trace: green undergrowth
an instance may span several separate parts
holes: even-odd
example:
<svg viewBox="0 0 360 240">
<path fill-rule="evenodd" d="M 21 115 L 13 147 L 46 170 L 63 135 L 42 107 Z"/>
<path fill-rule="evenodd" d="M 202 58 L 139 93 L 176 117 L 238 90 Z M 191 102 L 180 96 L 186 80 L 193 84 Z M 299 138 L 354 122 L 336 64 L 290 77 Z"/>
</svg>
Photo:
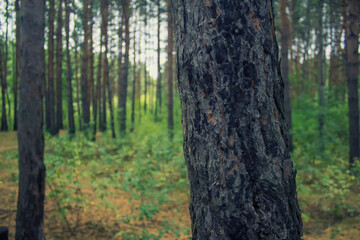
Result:
<svg viewBox="0 0 360 240">
<path fill-rule="evenodd" d="M 61 137 L 46 137 L 46 150 L 45 161 L 47 169 L 47 185 L 51 191 L 47 194 L 56 204 L 57 210 L 71 234 L 76 231 L 83 210 L 95 205 L 83 189 L 90 187 L 96 196 L 95 207 L 111 210 L 120 224 L 140 226 L 138 230 L 128 231 L 123 230 L 116 233 L 115 236 L 120 236 L 124 239 L 159 239 L 165 234 L 170 232 L 176 236 L 187 233 L 189 229 L 182 229 L 166 219 L 159 220 L 157 216 L 165 206 L 173 206 L 173 211 L 177 210 L 177 206 L 182 204 L 182 200 L 172 197 L 177 192 L 188 192 L 187 173 L 182 151 L 182 138 L 181 131 L 175 131 L 173 140 L 169 139 L 167 129 L 152 121 L 145 121 L 131 133 L 127 133 L 125 137 L 113 139 L 105 132 L 94 142 L 88 140 L 82 135 L 73 136 L 65 135 Z M 130 214 L 125 215 L 119 211 L 115 201 L 111 200 L 118 198 L 121 193 L 125 193 L 129 196 L 127 200 L 131 209 Z M 147 223 L 155 220 L 161 222 L 159 229 L 155 231 L 147 228 Z"/>
</svg>

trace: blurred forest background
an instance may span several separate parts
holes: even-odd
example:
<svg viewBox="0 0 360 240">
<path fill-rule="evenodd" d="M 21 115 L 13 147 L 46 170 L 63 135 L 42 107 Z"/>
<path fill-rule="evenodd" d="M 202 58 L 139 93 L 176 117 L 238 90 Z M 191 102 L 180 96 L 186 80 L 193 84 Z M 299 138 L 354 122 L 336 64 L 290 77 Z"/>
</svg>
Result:
<svg viewBox="0 0 360 240">
<path fill-rule="evenodd" d="M 48 0 L 46 4 L 46 80 L 44 106 L 44 120 L 46 131 L 45 162 L 47 170 L 46 183 L 45 229 L 47 239 L 188 239 L 191 235 L 188 208 L 189 200 L 187 170 L 182 151 L 181 107 L 177 89 L 176 70 L 176 54 L 169 0 Z M 358 87 L 357 80 L 348 82 L 349 71 L 354 72 L 354 64 L 347 64 L 346 52 L 349 11 L 348 0 L 276 0 L 273 4 L 277 38 L 281 51 L 281 66 L 285 87 L 285 109 L 291 136 L 292 158 L 297 174 L 298 196 L 304 224 L 304 239 L 360 239 L 360 223 L 359 132 Z M 0 75 L 1 81 L 0 186 L 0 225 L 10 226 L 10 237 L 14 236 L 18 179 L 17 126 L 19 71 L 19 12 L 20 0 L 0 0 Z M 348 129 L 354 118 L 357 128 Z M 353 9 L 358 15 L 360 9 Z"/>
</svg>

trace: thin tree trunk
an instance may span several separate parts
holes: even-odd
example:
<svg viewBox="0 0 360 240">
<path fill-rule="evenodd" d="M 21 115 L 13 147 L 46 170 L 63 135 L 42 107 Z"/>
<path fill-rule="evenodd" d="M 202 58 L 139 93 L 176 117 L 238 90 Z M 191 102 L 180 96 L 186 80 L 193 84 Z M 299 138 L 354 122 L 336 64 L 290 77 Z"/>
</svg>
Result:
<svg viewBox="0 0 360 240">
<path fill-rule="evenodd" d="M 119 25 L 118 33 L 119 41 L 119 53 L 118 58 L 117 77 L 118 77 L 117 82 L 117 86 L 118 104 L 118 111 L 117 109 L 118 117 L 117 115 L 119 121 L 121 117 L 120 114 L 120 106 L 121 102 L 120 98 L 121 94 L 122 76 L 122 61 L 123 55 L 122 51 L 123 35 L 123 29 L 124 17 L 123 10 L 121 6 L 121 4 L 119 1 L 119 11 L 121 15 L 121 21 Z"/>
<path fill-rule="evenodd" d="M 98 107 L 101 85 L 101 79 L 102 73 L 101 75 L 102 63 L 102 44 L 100 44 L 100 51 L 98 61 L 97 77 L 96 78 L 97 84 L 96 89 L 95 96 L 93 100 L 93 117 L 94 121 L 93 132 L 93 139 L 91 140 L 95 141 L 96 140 L 97 124 L 97 117 Z M 101 122 L 101 106 L 99 103 L 99 122 Z M 100 38 L 101 40 L 102 38 L 102 32 Z"/>
<path fill-rule="evenodd" d="M 144 63 L 144 112 L 146 115 L 147 111 L 147 94 L 148 88 L 147 69 L 147 21 L 148 23 L 147 14 L 147 2 L 145 2 L 144 11 L 144 60 L 145 58 Z"/>
<path fill-rule="evenodd" d="M 89 55 L 88 57 L 89 51 L 89 0 L 84 0 L 83 3 L 84 14 L 83 19 L 84 35 L 84 39 L 82 55 L 81 78 L 82 107 L 83 121 L 83 129 L 87 136 L 87 132 L 89 128 L 90 119 L 90 115 L 89 92 L 89 86 L 88 71 L 89 59 L 88 61 Z"/>
<path fill-rule="evenodd" d="M 161 74 L 160 55 L 160 50 L 161 52 L 160 45 L 160 25 L 161 21 L 160 14 L 161 9 L 160 6 L 160 0 L 157 0 L 157 7 L 158 11 L 157 16 L 157 66 L 158 70 L 157 79 L 156 98 L 155 113 L 155 118 L 157 121 L 159 116 L 157 116 L 161 113 L 161 109 L 162 101 L 161 103 L 162 98 L 161 93 Z"/>
<path fill-rule="evenodd" d="M 63 26 L 62 5 L 62 0 L 58 0 L 58 16 L 57 21 L 56 50 L 56 132 L 58 135 L 59 129 L 63 129 L 62 110 L 62 57 L 63 59 L 62 52 L 62 30 Z"/>
<path fill-rule="evenodd" d="M 289 34 L 290 26 L 287 14 L 286 13 L 286 8 L 287 4 L 286 0 L 280 0 L 280 5 L 281 23 L 282 27 L 281 38 L 281 68 L 282 76 L 284 83 L 284 101 L 285 117 L 287 125 L 287 130 L 289 149 L 290 153 L 293 149 L 291 130 L 292 128 L 291 105 L 290 87 L 289 76 L 289 70 L 288 53 L 289 45 L 288 47 L 289 41 Z"/>
<path fill-rule="evenodd" d="M 360 4 L 358 0 L 349 0 L 348 4 L 348 23 L 346 29 L 346 45 L 347 67 L 346 72 L 348 89 L 349 119 L 349 144 L 350 148 L 349 157 L 350 168 L 354 163 L 355 159 L 360 157 L 359 142 L 359 108 L 358 85 L 359 63 L 359 58 L 358 47 L 359 43 L 358 39 L 359 31 L 359 16 Z"/>
<path fill-rule="evenodd" d="M 74 26 L 75 26 L 73 34 L 74 38 L 75 46 L 75 60 L 74 58 L 75 64 L 75 74 L 76 92 L 76 101 L 78 114 L 79 128 L 81 131 L 82 129 L 82 117 L 80 103 L 80 90 L 78 72 L 78 41 L 76 31 L 76 23 L 74 19 Z"/>
<path fill-rule="evenodd" d="M 135 19 L 135 23 L 133 41 L 133 74 L 132 89 L 132 93 L 131 100 L 132 98 L 131 107 L 131 126 L 130 131 L 133 132 L 135 123 L 135 101 L 136 83 L 136 33 L 137 19 L 136 10 L 134 10 Z"/>
<path fill-rule="evenodd" d="M 125 26 L 125 48 L 124 61 L 122 73 L 122 82 L 120 88 L 119 111 L 119 115 L 120 117 L 119 121 L 120 129 L 120 135 L 125 135 L 126 131 L 126 104 L 127 94 L 128 78 L 129 56 L 130 41 L 129 22 L 129 14 L 130 16 L 129 8 L 131 0 L 124 0 L 123 3 L 124 24 Z"/>
<path fill-rule="evenodd" d="M 48 103 L 49 112 L 50 134 L 54 136 L 57 132 L 56 128 L 55 111 L 55 102 L 54 81 L 54 31 L 55 9 L 55 0 L 50 0 L 49 24 L 48 55 L 48 87 L 47 91 L 49 104 Z"/>
<path fill-rule="evenodd" d="M 19 0 L 15 1 L 16 21 L 16 56 L 15 69 L 14 88 L 14 131 L 17 131 L 18 127 L 18 123 L 17 125 L 18 119 L 18 87 L 20 58 L 20 13 L 20 9 Z"/>
<path fill-rule="evenodd" d="M 116 138 L 115 129 L 114 120 L 113 103 L 113 95 L 111 85 L 111 81 L 112 83 L 110 76 L 109 78 L 109 73 L 108 60 L 106 56 L 105 55 L 106 73 L 105 73 L 107 76 L 107 83 L 108 97 L 108 101 L 110 113 L 110 122 L 112 134 L 112 138 L 114 139 Z M 112 67 L 114 65 L 113 61 L 112 63 Z"/>
<path fill-rule="evenodd" d="M 173 31 L 174 33 L 173 26 L 173 22 L 171 8 L 171 1 L 167 0 L 168 22 L 168 40 L 167 53 L 168 57 L 167 61 L 168 86 L 168 114 L 167 118 L 169 135 L 170 135 L 170 139 L 173 139 L 174 120 L 173 117 L 173 64 Z"/>
<path fill-rule="evenodd" d="M 4 66 L 4 60 L 5 56 L 1 56 L 3 55 L 2 49 L 0 49 L 0 71 L 1 77 L 0 75 L 1 81 L 1 86 L 2 104 L 2 108 L 1 127 L 0 131 L 6 131 L 8 130 L 6 112 L 6 102 L 5 98 L 6 82 L 6 76 Z M 2 47 L 3 47 L 1 43 L 0 45 Z"/>
<path fill-rule="evenodd" d="M 319 14 L 318 18 L 319 20 L 318 41 L 319 51 L 318 55 L 319 65 L 319 75 L 320 79 L 319 94 L 319 125 L 320 147 L 321 147 L 320 151 L 322 151 L 324 147 L 324 141 L 323 137 L 324 135 L 325 113 L 325 71 L 324 67 L 325 61 L 324 56 L 323 35 L 323 19 L 322 21 L 323 15 L 323 4 L 324 4 L 323 0 L 319 0 Z"/>
<path fill-rule="evenodd" d="M 93 28 L 94 22 L 93 18 L 94 18 L 93 10 L 94 0 L 91 0 L 89 13 L 90 17 L 89 16 L 90 21 L 89 26 L 89 71 L 89 96 L 89 105 L 94 103 L 93 99 L 94 97 L 94 68 L 95 70 L 94 61 L 94 56 L 93 37 Z"/>
<path fill-rule="evenodd" d="M 108 51 L 108 12 L 109 6 L 108 8 L 109 3 L 108 0 L 101 0 L 101 6 L 102 26 L 103 36 L 102 45 L 103 43 L 105 49 L 104 56 L 104 63 L 102 71 L 103 71 L 102 82 L 102 99 L 101 97 L 102 105 L 102 115 L 100 115 L 102 119 L 100 122 L 100 130 L 105 132 L 106 128 L 106 117 L 107 113 L 106 108 L 106 88 L 108 80 L 108 57 L 107 59 Z"/>
<path fill-rule="evenodd" d="M 263 0 L 260 5 L 258 0 L 240 1 L 224 1 L 220 0 L 206 1 L 202 4 L 189 0 L 173 0 L 175 23 L 175 29 L 178 63 L 177 71 L 182 109 L 182 119 L 184 139 L 184 153 L 188 168 L 190 187 L 190 211 L 192 231 L 192 239 L 209 240 L 248 239 L 254 240 L 267 239 L 277 239 L 300 240 L 302 232 L 302 221 L 296 195 L 295 172 L 292 167 L 288 146 L 284 108 L 283 83 L 281 79 L 277 44 L 274 32 L 272 0 Z"/>
<path fill-rule="evenodd" d="M 73 98 L 72 81 L 71 60 L 70 49 L 70 45 L 69 41 L 70 37 L 70 11 L 71 13 L 70 4 L 69 0 L 65 0 L 66 14 L 65 24 L 66 36 L 66 47 L 67 67 L 67 85 L 68 115 L 69 133 L 74 135 L 75 131 L 74 113 L 73 104 Z"/>
<path fill-rule="evenodd" d="M 9 17 L 8 10 L 9 4 L 8 0 L 6 0 L 6 26 L 5 41 L 5 45 L 4 47 L 5 51 L 4 55 L 0 60 L 0 64 L 3 65 L 2 76 L 2 85 L 1 83 L 2 89 L 2 110 L 1 129 L 3 131 L 8 131 L 8 126 L 6 108 L 6 100 L 7 80 L 7 75 L 8 63 L 7 65 L 8 59 L 8 15 Z"/>
<path fill-rule="evenodd" d="M 19 189 L 17 207 L 15 240 L 41 240 L 45 239 L 44 230 L 44 209 L 45 187 L 44 143 L 43 126 L 43 90 L 45 79 L 45 55 L 44 50 L 45 16 L 45 1 L 21 0 L 20 15 L 21 34 L 20 47 L 20 66 L 21 70 L 20 93 L 19 116 L 18 143 L 19 147 Z"/>
</svg>

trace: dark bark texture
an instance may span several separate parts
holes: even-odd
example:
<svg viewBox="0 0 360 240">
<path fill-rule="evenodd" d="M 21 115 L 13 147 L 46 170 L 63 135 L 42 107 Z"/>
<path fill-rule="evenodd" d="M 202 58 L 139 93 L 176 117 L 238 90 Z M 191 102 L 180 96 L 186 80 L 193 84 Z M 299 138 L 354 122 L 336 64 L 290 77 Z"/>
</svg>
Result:
<svg viewBox="0 0 360 240">
<path fill-rule="evenodd" d="M 177 72 L 182 110 L 182 119 L 184 139 L 184 153 L 188 168 L 190 187 L 190 210 L 193 239 L 208 239 L 212 240 L 233 239 L 290 239 L 299 240 L 302 233 L 302 222 L 296 194 L 295 174 L 289 154 L 284 111 L 284 102 L 283 85 L 278 58 L 278 49 L 274 29 L 272 0 L 261 1 L 255 0 L 233 1 L 211 0 L 204 1 L 194 0 L 173 0 L 174 17 L 178 64 Z"/>
<path fill-rule="evenodd" d="M 354 164 L 354 158 L 359 158 L 360 154 L 359 149 L 359 111 L 358 84 L 359 62 L 358 46 L 359 24 L 359 8 L 360 4 L 358 0 L 349 0 L 348 15 L 348 22 L 346 32 L 346 44 L 347 66 L 346 70 L 348 89 L 349 118 L 349 138 L 350 152 L 349 157 L 350 165 Z"/>
<path fill-rule="evenodd" d="M 18 119 L 18 82 L 19 78 L 20 52 L 20 7 L 19 0 L 15 1 L 16 21 L 16 56 L 15 69 L 14 88 L 14 131 L 16 131 L 18 127 L 18 123 L 17 125 Z"/>
<path fill-rule="evenodd" d="M 43 89 L 45 80 L 44 43 L 45 13 L 45 1 L 41 0 L 21 0 L 21 4 L 20 11 L 21 15 L 20 66 L 21 71 L 19 112 L 18 133 L 19 159 L 19 189 L 16 222 L 16 240 L 42 240 L 45 238 L 44 233 L 44 208 L 45 186 L 45 167 L 43 161 L 44 147 L 43 124 L 43 119 L 42 115 L 43 109 Z"/>
<path fill-rule="evenodd" d="M 47 109 L 47 116 L 46 118 L 48 122 L 49 126 L 51 135 L 56 135 L 57 130 L 56 132 L 55 110 L 55 103 L 54 80 L 54 30 L 55 8 L 55 0 L 50 0 L 49 19 L 49 28 L 48 51 L 48 80 L 47 93 L 46 91 L 47 96 L 46 99 L 48 103 L 46 107 Z"/>
</svg>

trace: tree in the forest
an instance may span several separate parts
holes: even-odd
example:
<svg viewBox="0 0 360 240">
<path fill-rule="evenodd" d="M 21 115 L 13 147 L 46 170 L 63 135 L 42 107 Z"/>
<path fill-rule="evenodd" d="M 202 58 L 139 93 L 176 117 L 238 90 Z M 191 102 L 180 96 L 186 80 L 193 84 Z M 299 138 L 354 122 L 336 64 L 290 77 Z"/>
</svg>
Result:
<svg viewBox="0 0 360 240">
<path fill-rule="evenodd" d="M 125 29 L 125 45 L 124 62 L 122 72 L 122 79 L 120 88 L 119 105 L 119 116 L 120 134 L 124 136 L 126 129 L 126 103 L 127 95 L 128 77 L 129 59 L 130 37 L 129 26 L 130 8 L 129 10 L 130 2 L 132 0 L 124 0 L 123 3 L 123 12 L 124 18 L 123 18 Z"/>
<path fill-rule="evenodd" d="M 62 50 L 62 35 L 63 21 L 62 0 L 58 0 L 58 12 L 57 21 L 56 42 L 56 132 L 58 133 L 60 129 L 64 128 L 63 127 L 62 110 L 62 61 L 63 57 Z"/>
<path fill-rule="evenodd" d="M 50 131 L 51 135 L 56 135 L 57 131 L 56 132 L 55 109 L 55 103 L 54 80 L 54 32 L 55 10 L 55 0 L 50 0 L 49 16 L 48 29 L 49 27 L 48 48 L 48 72 L 47 70 L 48 78 L 48 82 L 46 92 L 46 123 L 47 127 Z"/>
<path fill-rule="evenodd" d="M 360 4 L 358 0 L 349 0 L 348 5 L 348 22 L 346 28 L 346 48 L 347 66 L 346 71 L 348 90 L 349 119 L 349 143 L 350 149 L 349 158 L 350 166 L 352 166 L 355 159 L 360 157 L 359 142 L 359 108 L 358 85 L 359 63 L 359 58 L 358 47 L 359 43 L 358 39 L 359 33 L 359 16 Z"/>
<path fill-rule="evenodd" d="M 3 47 L 1 42 L 0 47 L 1 45 L 0 55 L 0 81 L 1 89 L 2 103 L 1 124 L 1 131 L 7 131 L 8 129 L 8 122 L 6 110 L 6 97 L 7 85 L 8 65 L 8 28 L 9 22 L 8 20 L 9 16 L 8 7 L 9 9 L 9 4 L 8 0 L 6 0 L 6 29 L 4 46 Z M 3 51 L 4 48 L 4 53 Z"/>
<path fill-rule="evenodd" d="M 73 99 L 72 76 L 71 65 L 70 44 L 70 12 L 71 14 L 70 0 L 65 0 L 65 8 L 66 14 L 65 19 L 66 41 L 66 56 L 67 60 L 66 62 L 67 70 L 66 74 L 67 90 L 68 113 L 68 117 L 69 131 L 70 134 L 74 134 L 75 132 L 74 110 L 73 107 Z"/>
<path fill-rule="evenodd" d="M 171 139 L 173 136 L 174 123 L 173 114 L 173 54 L 172 56 L 173 48 L 173 22 L 171 8 L 171 1 L 167 0 L 167 12 L 168 16 L 167 20 L 168 26 L 168 36 L 167 55 L 168 59 L 167 60 L 167 75 L 168 85 L 167 83 L 168 91 L 168 114 L 167 118 L 169 134 Z"/>
<path fill-rule="evenodd" d="M 81 77 L 81 92 L 83 123 L 83 127 L 86 132 L 88 130 L 90 122 L 90 113 L 89 90 L 89 84 L 88 77 L 89 61 L 88 62 L 89 49 L 89 0 L 84 0 L 83 3 L 83 12 L 84 10 L 83 17 L 84 39 L 82 50 L 82 54 Z"/>
<path fill-rule="evenodd" d="M 45 239 L 44 232 L 44 208 L 45 186 L 45 168 L 43 160 L 44 148 L 43 123 L 43 119 L 42 115 L 43 111 L 43 90 L 45 79 L 45 66 L 44 39 L 45 17 L 45 1 L 41 0 L 21 0 L 20 13 L 21 14 L 20 21 L 21 36 L 20 45 L 20 94 L 18 128 L 19 162 L 19 188 L 16 221 L 16 240 L 40 240 Z"/>
<path fill-rule="evenodd" d="M 156 0 L 157 10 L 157 77 L 156 92 L 156 96 L 155 115 L 156 120 L 161 112 L 162 101 L 161 88 L 161 72 L 160 55 L 161 51 L 160 38 L 160 34 L 161 14 L 161 2 L 160 0 Z"/>
<path fill-rule="evenodd" d="M 16 0 L 15 2 L 16 22 L 15 21 L 16 29 L 16 53 L 14 77 L 14 89 L 13 87 L 14 95 L 14 131 L 16 131 L 18 127 L 17 123 L 18 115 L 18 88 L 19 72 L 20 58 L 19 60 L 20 54 L 20 6 L 19 1 L 21 0 Z"/>
<path fill-rule="evenodd" d="M 173 1 L 178 67 L 177 71 L 182 109 L 182 119 L 184 138 L 184 153 L 188 168 L 190 187 L 190 210 L 193 239 L 300 239 L 302 232 L 302 222 L 296 194 L 295 174 L 290 158 L 284 113 L 284 100 L 283 85 L 278 58 L 278 49 L 275 32 L 272 1 L 224 1 L 218 0 L 206 1 L 202 4 L 189 0 Z"/>
</svg>

